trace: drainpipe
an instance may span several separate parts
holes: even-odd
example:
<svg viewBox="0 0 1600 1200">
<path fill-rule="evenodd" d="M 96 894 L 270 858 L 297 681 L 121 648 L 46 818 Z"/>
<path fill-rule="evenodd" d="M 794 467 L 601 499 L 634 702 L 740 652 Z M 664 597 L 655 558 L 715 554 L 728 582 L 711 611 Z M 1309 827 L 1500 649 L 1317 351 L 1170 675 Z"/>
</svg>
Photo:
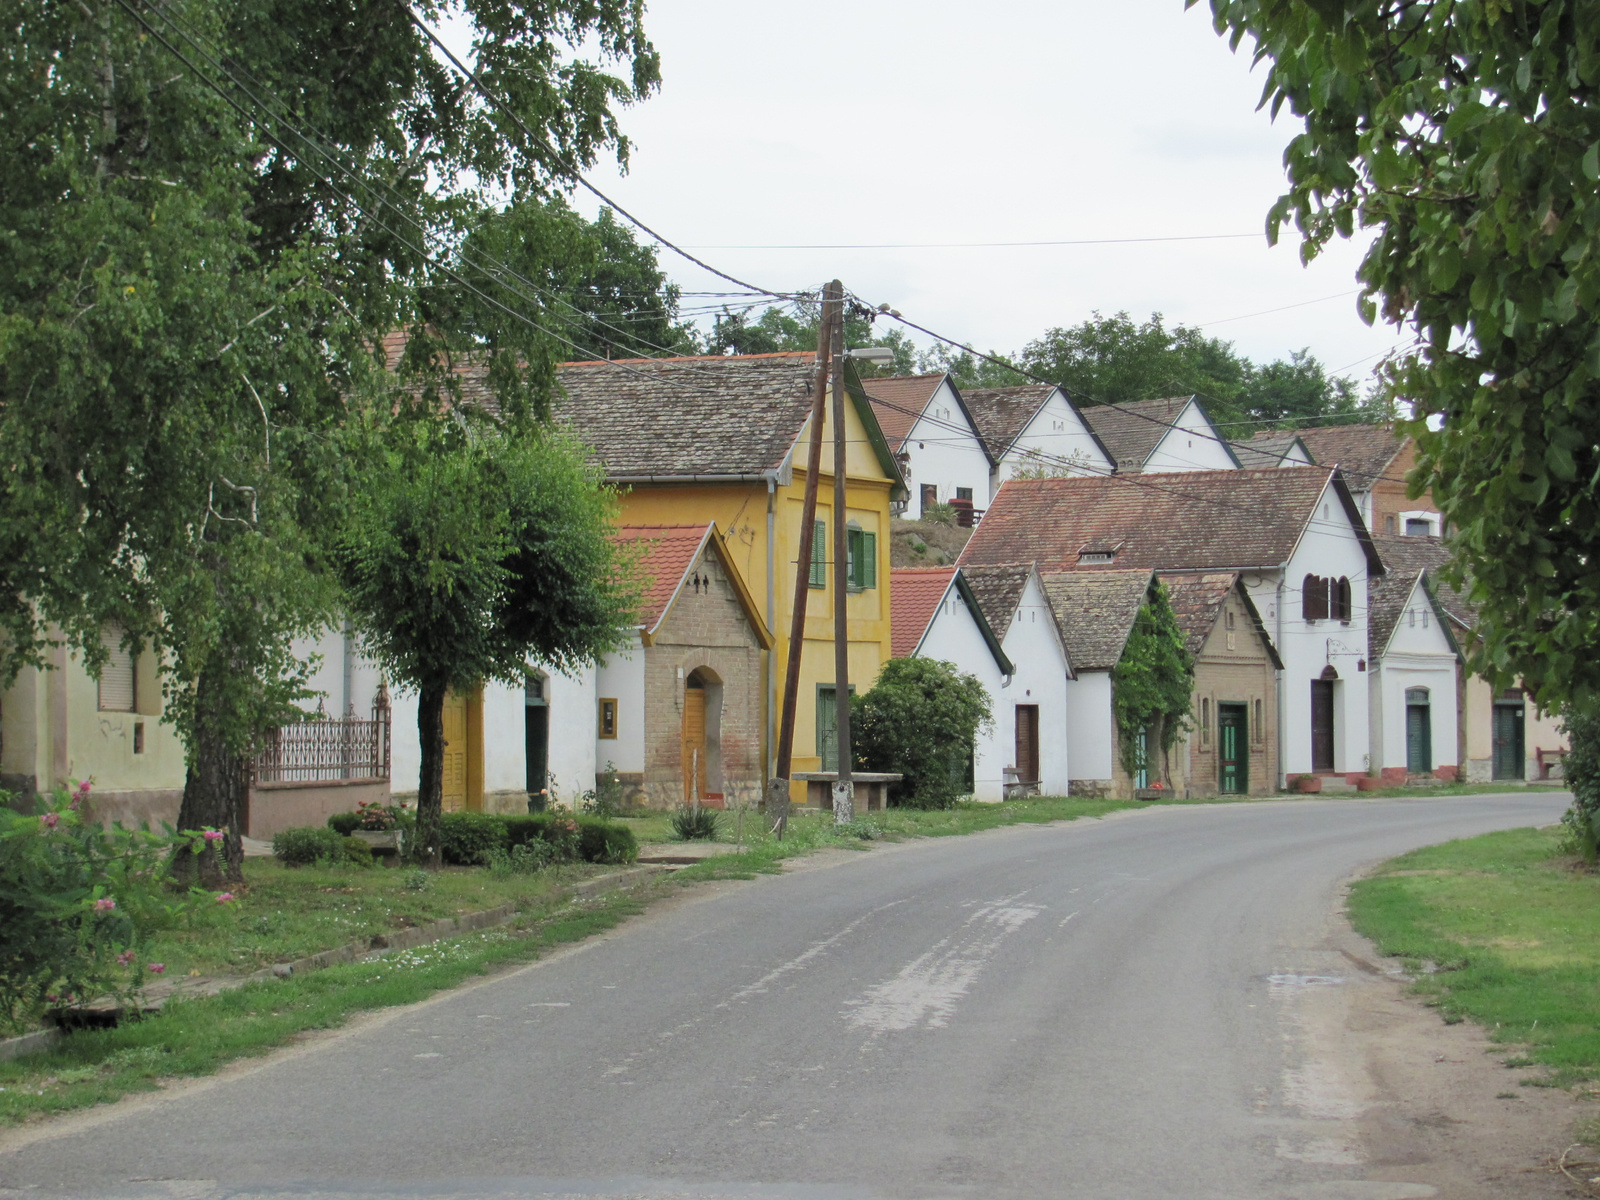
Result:
<svg viewBox="0 0 1600 1200">
<path fill-rule="evenodd" d="M 1280 566 L 1276 593 L 1275 614 L 1276 638 L 1280 659 L 1285 665 L 1274 672 L 1277 680 L 1276 695 L 1277 725 L 1277 788 L 1285 791 L 1287 784 L 1286 757 L 1285 753 L 1286 735 L 1286 666 L 1288 654 L 1283 640 L 1285 592 L 1288 562 Z"/>
<path fill-rule="evenodd" d="M 767 546 L 766 577 L 766 620 L 769 633 L 775 637 L 775 497 L 777 482 L 775 472 L 766 475 L 767 489 L 766 534 Z M 767 713 L 763 728 L 763 737 L 766 743 L 763 758 L 770 765 L 763 783 L 763 797 L 765 794 L 767 781 L 772 779 L 774 764 L 774 740 L 772 736 L 774 716 L 777 710 L 777 683 L 775 675 L 774 647 L 769 647 L 764 652 L 767 680 Z"/>
</svg>

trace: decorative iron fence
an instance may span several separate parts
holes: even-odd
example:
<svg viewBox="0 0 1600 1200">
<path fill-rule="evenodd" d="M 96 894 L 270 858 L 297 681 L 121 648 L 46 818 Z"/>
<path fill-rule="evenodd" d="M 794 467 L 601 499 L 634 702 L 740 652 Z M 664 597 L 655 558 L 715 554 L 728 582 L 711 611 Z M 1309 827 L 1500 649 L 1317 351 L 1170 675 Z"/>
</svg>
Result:
<svg viewBox="0 0 1600 1200">
<path fill-rule="evenodd" d="M 369 720 L 358 718 L 353 709 L 343 718 L 326 717 L 320 706 L 316 717 L 271 731 L 253 766 L 254 783 L 296 783 L 313 784 L 343 781 L 388 780 L 390 773 L 390 706 L 386 686 L 380 685 Z"/>
</svg>

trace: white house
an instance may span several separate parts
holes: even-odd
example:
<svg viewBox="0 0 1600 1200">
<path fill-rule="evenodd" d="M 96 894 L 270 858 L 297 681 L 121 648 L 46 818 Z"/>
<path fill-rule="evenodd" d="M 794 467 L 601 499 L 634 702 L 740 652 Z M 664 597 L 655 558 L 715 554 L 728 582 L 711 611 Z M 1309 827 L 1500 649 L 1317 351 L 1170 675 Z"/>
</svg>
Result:
<svg viewBox="0 0 1600 1200">
<path fill-rule="evenodd" d="M 1453 781 L 1459 772 L 1460 654 L 1445 611 L 1435 600 L 1428 570 L 1391 568 L 1388 574 L 1369 584 L 1370 610 L 1369 623 L 1370 752 L 1373 772 L 1394 783 L 1404 783 L 1409 776 L 1433 776 Z"/>
<path fill-rule="evenodd" d="M 989 697 L 993 719 L 992 729 L 979 733 L 972 754 L 972 795 L 979 801 L 1003 800 L 1006 768 L 1015 764 L 1010 745 L 1002 733 L 1003 715 L 1016 667 L 1004 652 L 962 573 L 955 567 L 895 569 L 891 575 L 893 656 L 898 657 L 918 656 L 950 663 L 980 681 Z"/>
<path fill-rule="evenodd" d="M 1014 476 L 1111 474 L 1116 462 L 1062 388 L 1036 384 L 1001 388 L 969 388 L 962 394 L 994 462 L 993 490 Z"/>
<path fill-rule="evenodd" d="M 1304 440 L 1294 432 L 1280 433 L 1275 430 L 1258 434 L 1246 442 L 1232 442 L 1231 447 L 1241 466 L 1247 468 L 1286 467 L 1315 465 L 1315 460 Z"/>
<path fill-rule="evenodd" d="M 909 484 L 911 494 L 903 516 L 915 520 L 932 504 L 965 504 L 980 512 L 986 509 L 991 495 L 991 473 L 994 463 L 961 394 L 946 373 L 913 376 L 874 378 L 862 381 L 871 406 Z"/>
<path fill-rule="evenodd" d="M 1241 464 L 1230 443 L 1224 439 L 1196 396 L 1190 396 L 1090 406 L 1082 409 L 1083 417 L 1113 458 L 1118 472 L 1126 474 L 1151 474 L 1238 469 Z"/>
<path fill-rule="evenodd" d="M 1036 562 L 1046 576 L 1061 570 L 1238 571 L 1284 664 L 1277 691 L 1280 773 L 1364 774 L 1368 768 L 1367 581 L 1384 569 L 1340 473 L 1317 466 L 1185 473 L 1156 479 L 1145 475 L 1007 481 L 960 557 L 962 568 L 1023 560 Z"/>
</svg>

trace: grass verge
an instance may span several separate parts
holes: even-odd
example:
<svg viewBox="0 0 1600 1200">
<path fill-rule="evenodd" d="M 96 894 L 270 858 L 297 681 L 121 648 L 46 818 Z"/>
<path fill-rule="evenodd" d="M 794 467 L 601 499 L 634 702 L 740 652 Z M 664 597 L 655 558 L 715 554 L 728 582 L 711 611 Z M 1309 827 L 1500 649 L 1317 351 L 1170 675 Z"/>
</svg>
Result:
<svg viewBox="0 0 1600 1200">
<path fill-rule="evenodd" d="M 1352 887 L 1348 909 L 1353 925 L 1385 954 L 1402 958 L 1417 976 L 1414 988 L 1449 1021 L 1470 1019 L 1485 1027 L 1493 1040 L 1527 1047 L 1509 1066 L 1543 1066 L 1545 1073 L 1524 1082 L 1562 1086 L 1600 1076 L 1600 878 L 1560 851 L 1558 830 L 1520 829 L 1446 843 L 1400 856 Z"/>
<path fill-rule="evenodd" d="M 581 940 L 612 927 L 644 907 L 645 899 L 628 893 L 610 893 L 590 901 L 567 904 L 523 918 L 521 926 L 498 929 L 393 954 L 373 962 L 347 964 L 285 979 L 256 982 L 215 996 L 171 1002 L 157 1014 L 112 1029 L 74 1032 L 48 1052 L 0 1064 L 0 1124 L 13 1125 L 37 1116 L 81 1108 L 165 1086 L 170 1077 L 208 1075 L 232 1060 L 267 1053 L 307 1031 L 337 1027 L 355 1012 L 410 1004 L 496 969 L 531 961 L 551 947 Z"/>
</svg>

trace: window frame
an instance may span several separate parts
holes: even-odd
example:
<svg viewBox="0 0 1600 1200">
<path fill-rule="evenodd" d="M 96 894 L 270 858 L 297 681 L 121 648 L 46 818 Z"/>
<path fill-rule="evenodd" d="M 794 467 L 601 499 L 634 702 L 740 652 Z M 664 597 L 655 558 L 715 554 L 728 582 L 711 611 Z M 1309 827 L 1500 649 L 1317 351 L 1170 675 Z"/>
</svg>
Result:
<svg viewBox="0 0 1600 1200">
<path fill-rule="evenodd" d="M 597 704 L 597 740 L 614 740 L 618 738 L 619 721 L 618 700 L 614 697 L 600 697 Z"/>
</svg>

